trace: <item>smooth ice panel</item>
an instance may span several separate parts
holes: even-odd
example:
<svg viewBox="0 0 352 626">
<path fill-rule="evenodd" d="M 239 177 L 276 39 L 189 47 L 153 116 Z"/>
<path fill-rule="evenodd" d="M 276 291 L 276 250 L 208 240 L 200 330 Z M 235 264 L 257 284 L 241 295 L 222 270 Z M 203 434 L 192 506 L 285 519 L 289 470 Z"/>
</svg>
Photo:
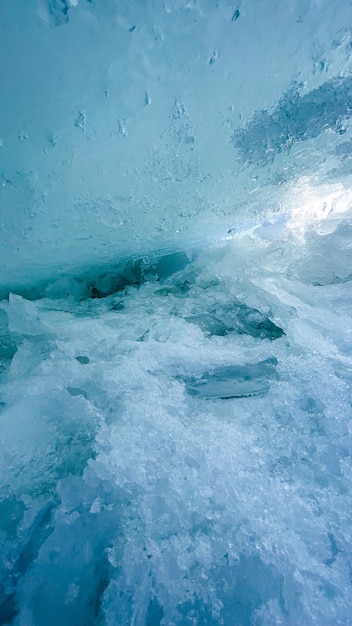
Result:
<svg viewBox="0 0 352 626">
<path fill-rule="evenodd" d="M 186 388 L 189 394 L 194 396 L 208 398 L 235 398 L 248 397 L 263 393 L 268 390 L 270 379 L 275 372 L 276 359 L 269 359 L 255 364 L 249 364 L 241 366 L 233 366 L 233 365 L 218 367 L 212 371 L 203 373 L 200 377 L 186 380 Z"/>
</svg>

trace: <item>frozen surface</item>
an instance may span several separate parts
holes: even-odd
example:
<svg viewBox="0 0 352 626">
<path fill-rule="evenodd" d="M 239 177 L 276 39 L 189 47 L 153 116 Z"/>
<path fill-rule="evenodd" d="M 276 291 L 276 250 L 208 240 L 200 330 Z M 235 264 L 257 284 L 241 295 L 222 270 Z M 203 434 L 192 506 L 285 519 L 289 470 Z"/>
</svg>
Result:
<svg viewBox="0 0 352 626">
<path fill-rule="evenodd" d="M 2 302 L 1 449 L 1 623 L 27 626 L 68 625 L 156 626 L 198 624 L 234 626 L 301 625 L 344 626 L 351 623 L 351 452 L 352 313 L 350 281 L 339 272 L 341 256 L 351 268 L 351 248 L 334 216 L 313 225 L 303 236 L 284 224 L 273 223 L 234 236 L 231 240 L 202 252 L 184 267 L 171 275 L 172 256 L 144 268 L 139 281 L 105 297 L 83 281 L 78 292 L 76 280 L 50 285 L 46 297 L 32 302 L 15 295 Z M 245 318 L 265 321 L 270 333 L 264 336 L 233 325 L 241 311 Z M 325 274 L 319 262 L 326 247 L 340 252 Z M 207 311 L 216 309 L 232 332 L 218 332 Z M 345 216 L 344 229 L 352 228 L 350 218 Z"/>
<path fill-rule="evenodd" d="M 0 0 L 1 97 L 0 118 L 0 626 L 346 626 L 352 623 L 352 519 L 351 512 L 352 396 L 352 160 L 352 3 L 327 0 L 218 0 Z"/>
</svg>

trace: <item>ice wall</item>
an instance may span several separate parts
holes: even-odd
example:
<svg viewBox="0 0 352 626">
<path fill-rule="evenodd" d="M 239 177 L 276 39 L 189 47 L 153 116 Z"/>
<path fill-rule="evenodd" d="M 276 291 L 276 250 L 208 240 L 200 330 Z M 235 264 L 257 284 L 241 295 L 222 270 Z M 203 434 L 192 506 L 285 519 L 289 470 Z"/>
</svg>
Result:
<svg viewBox="0 0 352 626">
<path fill-rule="evenodd" d="M 350 168 L 350 123 L 352 84 L 350 73 L 352 7 L 350 2 L 258 0 L 226 1 L 200 0 L 104 0 L 2 0 L 0 8 L 1 92 L 0 111 L 1 251 L 2 267 L 0 286 L 4 291 L 63 274 L 78 274 L 81 269 L 158 249 L 184 247 L 186 242 L 213 240 L 255 215 L 280 210 L 298 179 L 305 175 L 313 186 L 326 182 L 346 182 Z"/>
</svg>

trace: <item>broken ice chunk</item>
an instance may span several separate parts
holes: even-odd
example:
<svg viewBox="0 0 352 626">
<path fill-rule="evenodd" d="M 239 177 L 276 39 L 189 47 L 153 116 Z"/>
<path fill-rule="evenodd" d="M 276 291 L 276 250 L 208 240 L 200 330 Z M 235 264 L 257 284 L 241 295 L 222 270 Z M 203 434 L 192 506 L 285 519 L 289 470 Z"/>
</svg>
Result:
<svg viewBox="0 0 352 626">
<path fill-rule="evenodd" d="M 223 322 L 212 316 L 208 314 L 199 314 L 198 315 L 194 315 L 185 318 L 185 321 L 198 325 L 202 331 L 211 336 L 215 335 L 218 336 L 226 336 L 230 330 Z"/>
<path fill-rule="evenodd" d="M 214 315 L 220 320 L 230 329 L 236 332 L 246 334 L 256 338 L 275 340 L 285 334 L 283 330 L 258 310 L 250 307 L 243 303 L 234 301 L 224 306 L 221 305 L 210 308 L 209 312 Z"/>
<path fill-rule="evenodd" d="M 9 302 L 7 310 L 9 322 L 8 323 L 8 327 L 10 332 L 31 336 L 36 336 L 44 334 L 46 330 L 39 317 L 37 308 L 35 304 L 18 295 L 10 293 L 9 298 Z"/>
<path fill-rule="evenodd" d="M 176 284 L 159 289 L 155 291 L 156 296 L 157 295 L 164 296 L 173 295 L 178 296 L 182 296 L 189 291 L 190 288 L 187 280 L 180 284 Z"/>
<path fill-rule="evenodd" d="M 5 368 L 5 366 L 13 357 L 17 350 L 17 347 L 14 341 L 12 340 L 8 325 L 9 320 L 6 311 L 0 308 L 0 371 Z"/>
<path fill-rule="evenodd" d="M 257 338 L 267 338 L 273 340 L 277 339 L 285 334 L 283 330 L 268 318 L 258 311 L 258 310 L 250 308 L 245 305 L 239 306 L 238 315 L 238 319 L 245 333 Z"/>
<path fill-rule="evenodd" d="M 202 398 L 213 399 L 219 398 L 223 399 L 247 397 L 262 394 L 269 390 L 270 383 L 270 379 L 275 377 L 277 361 L 275 358 L 270 358 L 254 364 L 221 366 L 211 371 L 204 372 L 200 378 L 191 377 L 185 380 L 187 392 L 191 395 Z"/>
</svg>

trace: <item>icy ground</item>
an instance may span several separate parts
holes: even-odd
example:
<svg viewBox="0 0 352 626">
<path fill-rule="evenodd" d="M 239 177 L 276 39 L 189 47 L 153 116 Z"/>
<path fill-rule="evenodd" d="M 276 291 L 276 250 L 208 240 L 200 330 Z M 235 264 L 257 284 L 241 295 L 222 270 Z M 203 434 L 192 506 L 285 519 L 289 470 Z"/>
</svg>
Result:
<svg viewBox="0 0 352 626">
<path fill-rule="evenodd" d="M 351 407 L 352 355 L 352 0 L 0 0 L 0 626 L 345 626 L 352 624 Z"/>
<path fill-rule="evenodd" d="M 344 626 L 352 623 L 351 482 L 351 385 L 352 377 L 351 240 L 352 222 L 348 213 L 343 220 L 330 218 L 299 233 L 280 220 L 248 231 L 199 253 L 187 251 L 156 261 L 147 258 L 131 264 L 126 286 L 113 293 L 117 278 L 110 276 L 80 280 L 62 280 L 49 286 L 44 297 L 33 302 L 12 294 L 0 304 L 1 487 L 0 516 L 1 583 L 0 623 L 18 626 L 169 626 L 173 625 L 274 626 Z"/>
</svg>

